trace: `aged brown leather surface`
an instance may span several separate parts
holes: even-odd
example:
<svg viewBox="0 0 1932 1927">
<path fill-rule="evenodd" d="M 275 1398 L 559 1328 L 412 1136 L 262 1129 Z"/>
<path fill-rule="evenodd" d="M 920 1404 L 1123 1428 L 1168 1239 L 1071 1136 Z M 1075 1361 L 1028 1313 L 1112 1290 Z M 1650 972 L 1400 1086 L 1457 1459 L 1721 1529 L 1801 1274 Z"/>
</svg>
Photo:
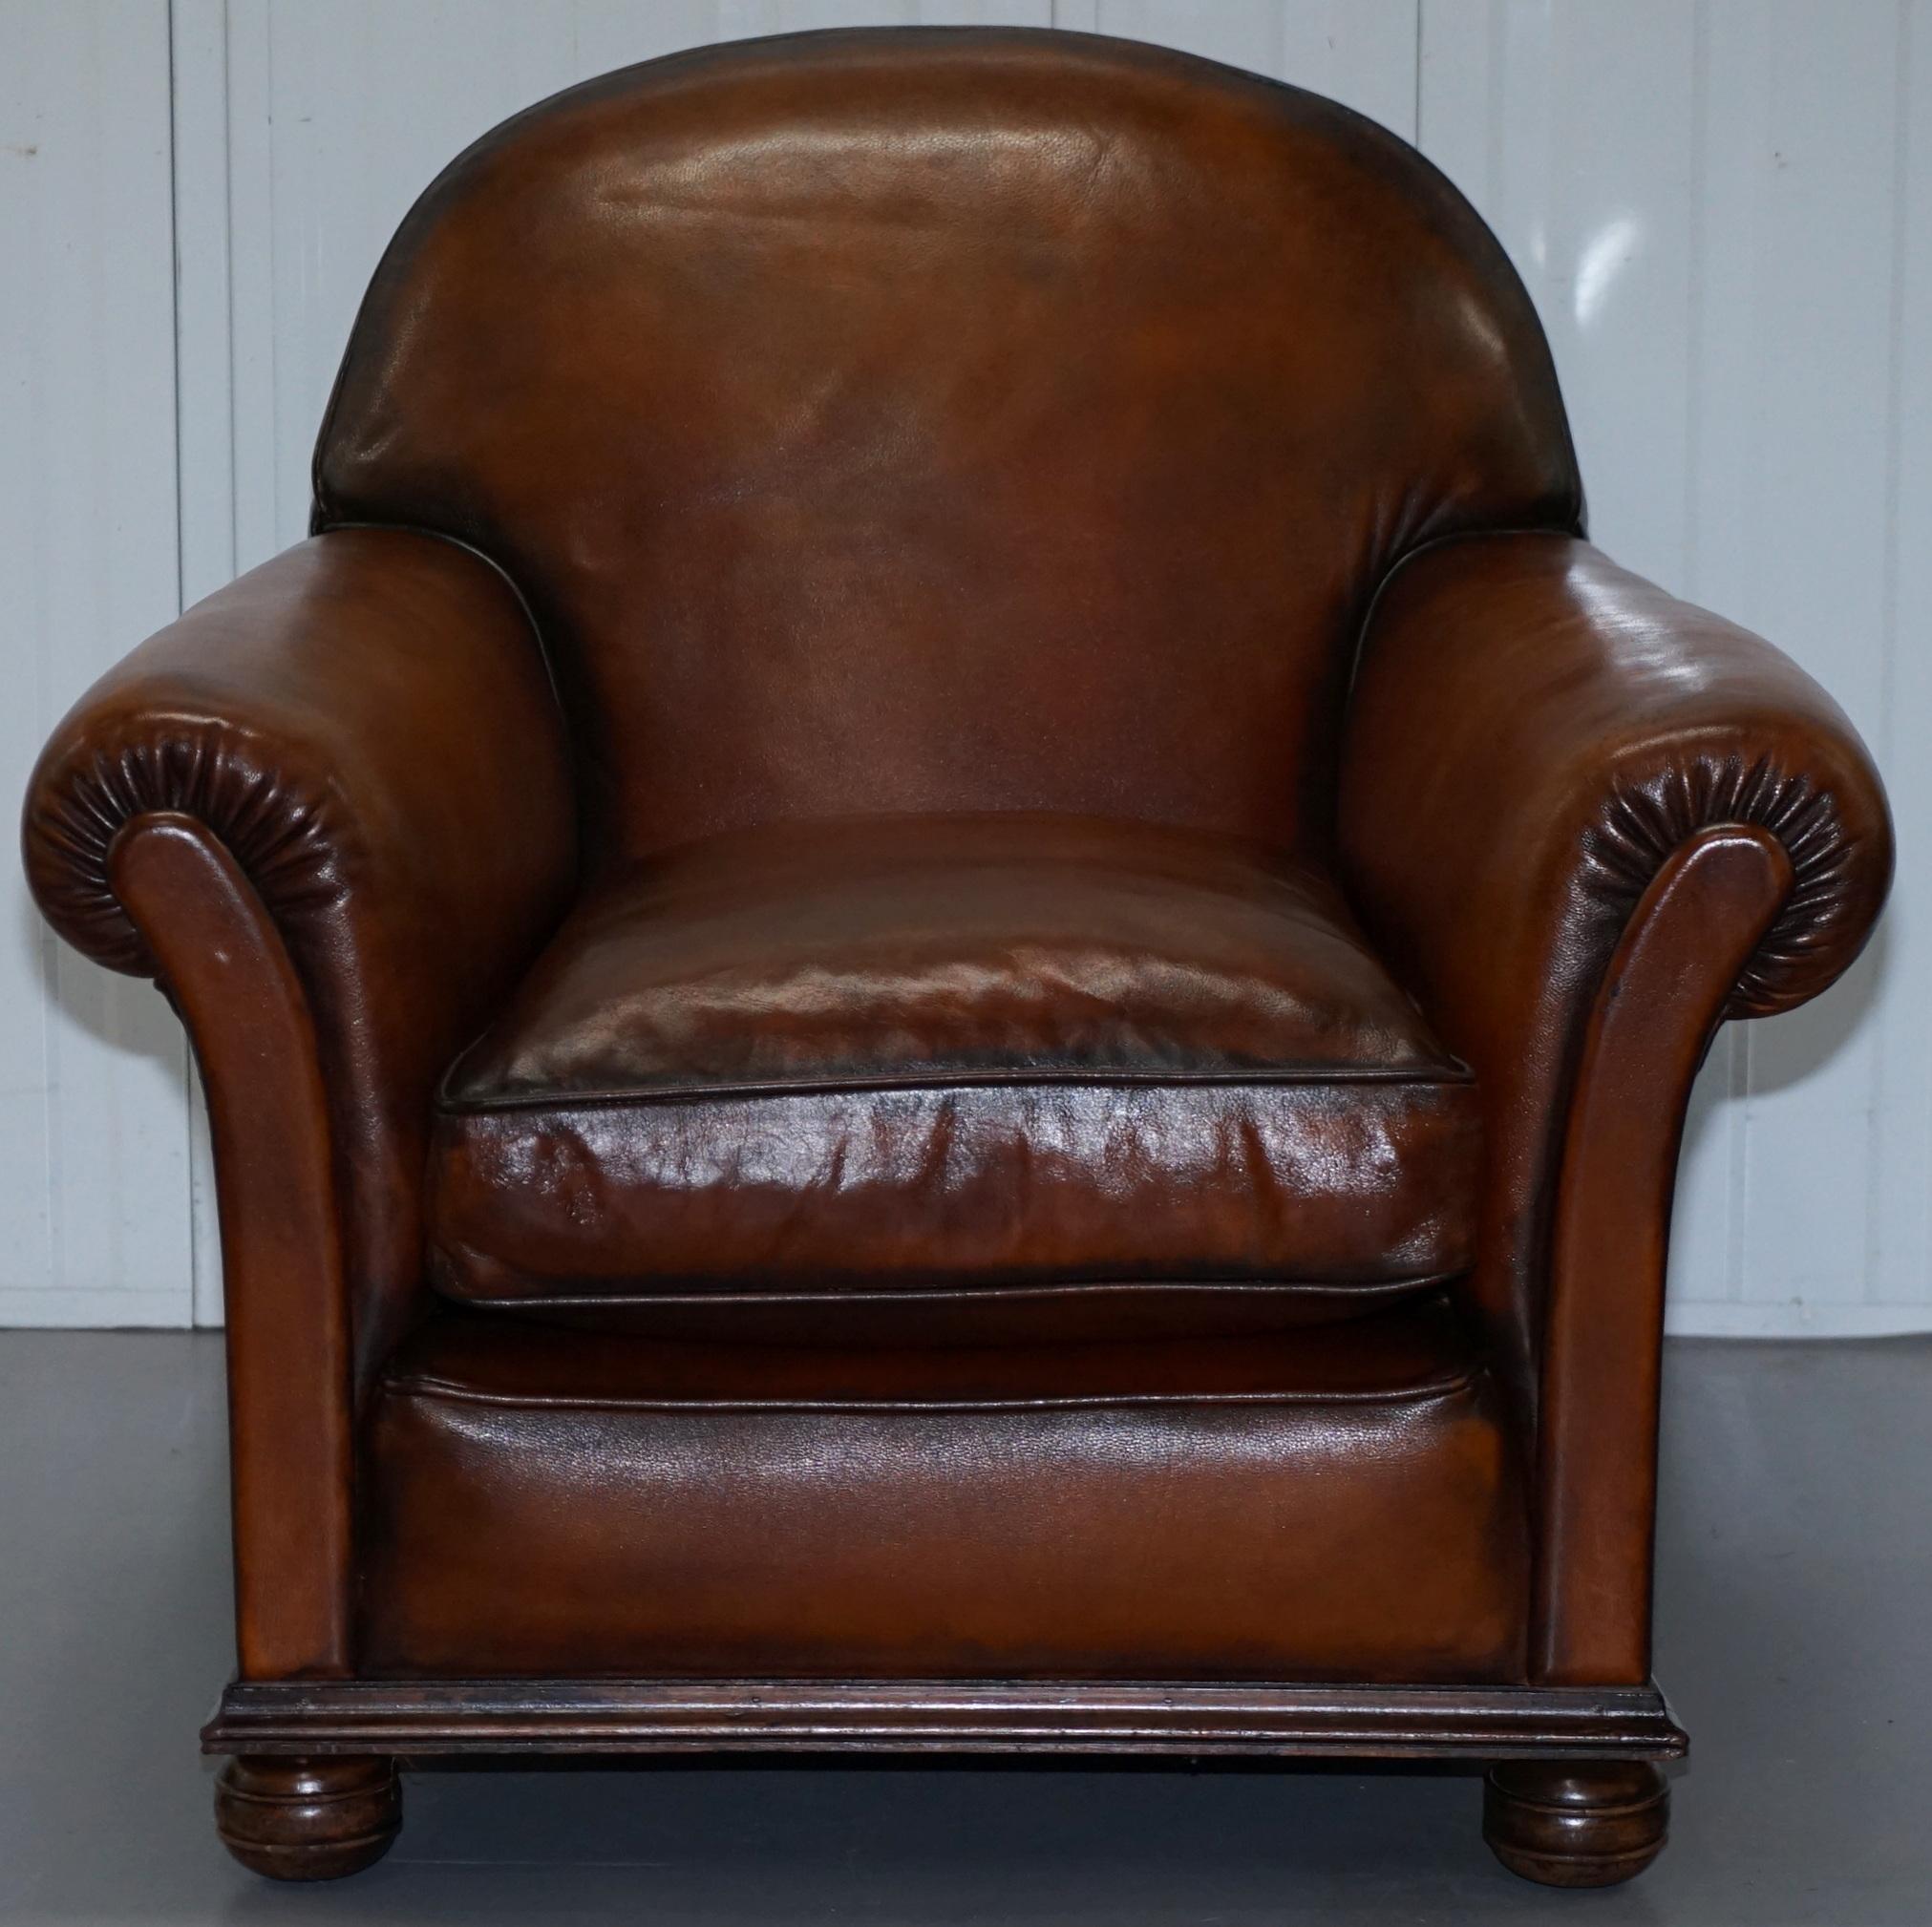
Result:
<svg viewBox="0 0 1932 1927">
<path fill-rule="evenodd" d="M 1439 1297 L 1377 1316 L 1268 1340 L 859 1352 L 645 1342 L 444 1313 L 393 1367 L 369 1428 L 362 1667 L 377 1674 L 1501 1680 L 1520 1675 L 1526 1550 L 1516 1451 L 1458 1320 Z"/>
<path fill-rule="evenodd" d="M 717 837 L 643 864 L 587 895 L 498 1023 L 452 1070 L 438 1112 L 431 1209 L 435 1275 L 452 1295 L 528 1304 L 727 1293 L 778 1293 L 1232 1281 L 1301 1285 L 1298 1311 L 1348 1302 L 1348 1289 L 1441 1278 L 1465 1266 L 1477 1152 L 1476 1091 L 1371 956 L 1332 887 L 1261 847 L 1147 825 L 1016 814 L 793 825 Z M 1112 1299 L 1088 1291 L 1085 1315 L 1102 1330 Z"/>
<path fill-rule="evenodd" d="M 777 817 L 1040 808 L 1185 824 L 1318 847 L 1332 806 L 1333 749 L 1354 625 L 1386 567 L 1415 542 L 1470 526 L 1575 525 L 1581 494 L 1548 352 L 1531 306 L 1498 244 L 1454 190 L 1405 142 L 1324 98 L 1159 49 L 1094 38 L 993 32 L 813 34 L 691 52 L 587 83 L 506 124 L 456 160 L 411 213 L 381 265 L 353 335 L 317 452 L 318 519 L 406 522 L 459 535 L 500 561 L 530 597 L 561 671 L 596 851 L 622 857 Z"/>
<path fill-rule="evenodd" d="M 1451 540 L 1412 558 L 1388 582 L 1367 629 L 1344 752 L 1339 807 L 1343 877 L 1369 928 L 1448 1045 L 1475 1069 L 1484 1112 L 1486 1166 L 1473 1285 L 1532 1401 L 1546 1281 L 1545 1250 L 1568 1095 L 1598 985 L 1638 900 L 1672 853 L 1706 829 L 1733 822 L 1769 831 L 1791 858 L 1794 888 L 1725 1004 L 1725 1015 L 1757 1016 L 1794 1006 L 1829 985 L 1861 949 L 1888 887 L 1893 842 L 1882 789 L 1858 734 L 1816 683 L 1768 643 L 1624 571 L 1589 544 L 1558 536 L 1513 534 Z M 1601 1356 L 1592 1368 L 1616 1372 L 1624 1362 Z"/>
<path fill-rule="evenodd" d="M 153 974 L 154 962 L 113 893 L 107 860 L 116 836 L 152 813 L 179 813 L 206 824 L 233 855 L 279 930 L 310 1002 L 328 1094 L 357 1355 L 366 1373 L 393 1343 L 421 1281 L 421 1186 L 432 1093 L 450 1059 L 500 1001 L 553 923 L 573 882 L 573 823 L 560 717 L 535 640 L 513 592 L 491 567 L 447 541 L 402 532 L 344 531 L 304 542 L 208 599 L 134 651 L 58 724 L 32 781 L 24 824 L 25 868 L 45 915 L 71 942 L 111 967 Z"/>
<path fill-rule="evenodd" d="M 153 638 L 58 726 L 27 799 L 27 874 L 56 929 L 112 968 L 169 973 L 217 1090 L 245 1668 L 256 1675 L 408 1671 L 1631 1682 L 1647 1667 L 1647 1550 L 1671 1149 L 1705 1033 L 1815 996 L 1858 955 L 1890 875 L 1890 822 L 1865 751 L 1831 701 L 1770 646 L 1625 574 L 1580 540 L 1582 498 L 1547 349 L 1523 290 L 1475 213 L 1410 147 L 1327 101 L 1158 50 L 1080 37 L 971 32 L 825 34 L 704 51 L 592 82 L 509 122 L 451 166 L 403 224 L 360 316 L 317 451 L 317 536 Z M 435 1083 L 483 1031 L 436 1123 L 435 1236 L 445 1283 L 539 1317 L 456 1309 L 420 1290 Z M 1476 1338 L 1416 1281 L 1466 1262 Z M 357 1403 L 417 1312 L 432 1322 L 358 1422 Z M 652 1336 L 537 1322 L 640 1315 L 667 1307 Z"/>
</svg>

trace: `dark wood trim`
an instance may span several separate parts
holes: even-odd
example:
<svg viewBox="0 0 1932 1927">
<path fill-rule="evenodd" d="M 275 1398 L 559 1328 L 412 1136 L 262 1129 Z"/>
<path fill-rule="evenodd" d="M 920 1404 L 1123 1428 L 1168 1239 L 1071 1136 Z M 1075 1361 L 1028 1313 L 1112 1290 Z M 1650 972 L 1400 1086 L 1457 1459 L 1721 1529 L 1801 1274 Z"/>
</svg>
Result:
<svg viewBox="0 0 1932 1927">
<path fill-rule="evenodd" d="M 253 1753 L 621 1753 L 704 1750 L 1212 1753 L 1300 1756 L 1672 1758 L 1688 1746 L 1657 1687 L 1578 1688 L 1058 1683 L 573 1682 L 313 1681 L 232 1683 L 202 1736 L 203 1751 Z"/>
</svg>

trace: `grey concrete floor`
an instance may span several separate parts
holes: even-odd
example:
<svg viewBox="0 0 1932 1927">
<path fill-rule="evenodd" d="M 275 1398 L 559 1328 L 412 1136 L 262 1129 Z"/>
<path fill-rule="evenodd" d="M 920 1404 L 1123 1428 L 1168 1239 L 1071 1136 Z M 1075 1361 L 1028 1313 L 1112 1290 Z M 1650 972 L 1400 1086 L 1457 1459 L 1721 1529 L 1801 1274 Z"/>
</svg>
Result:
<svg viewBox="0 0 1932 1927">
<path fill-rule="evenodd" d="M 1928 1927 L 1932 1911 L 1932 1339 L 1830 1345 L 1673 1344 L 1667 1370 L 1657 1666 L 1695 1748 L 1675 1781 L 1674 1838 L 1659 1864 L 1633 1885 L 1600 1895 L 1553 1895 L 1507 1876 L 1480 1846 L 1474 1778 L 1424 1772 L 727 1766 L 413 1774 L 399 1846 L 372 1873 L 326 1888 L 276 1889 L 230 1864 L 209 1828 L 212 1765 L 198 1758 L 193 1735 L 228 1666 L 220 1349 L 206 1336 L 0 1333 L 0 1921 L 12 1922 L 587 1922 L 659 1919 L 705 1927 L 809 1922 L 1238 1927 L 1252 1923 L 1571 1922 Z"/>
</svg>

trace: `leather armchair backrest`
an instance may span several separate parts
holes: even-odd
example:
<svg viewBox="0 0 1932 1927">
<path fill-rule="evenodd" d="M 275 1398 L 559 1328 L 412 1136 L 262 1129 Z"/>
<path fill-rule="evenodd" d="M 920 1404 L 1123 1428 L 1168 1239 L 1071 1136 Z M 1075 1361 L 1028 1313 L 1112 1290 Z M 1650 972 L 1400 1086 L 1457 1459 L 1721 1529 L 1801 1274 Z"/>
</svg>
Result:
<svg viewBox="0 0 1932 1927">
<path fill-rule="evenodd" d="M 705 49 L 610 74 L 529 110 L 471 147 L 422 197 L 387 252 L 356 325 L 316 454 L 317 524 L 406 523 L 460 538 L 499 562 L 525 593 L 550 651 L 574 734 L 592 853 L 623 857 L 754 821 L 875 812 L 1052 809 L 1183 824 L 1319 848 L 1328 823 L 1332 747 L 1359 621 L 1390 564 L 1423 540 L 1477 527 L 1577 526 L 1580 488 L 1550 358 L 1531 306 L 1497 244 L 1454 188 L 1403 141 L 1324 98 L 1161 49 L 1056 32 L 890 30 L 809 34 Z"/>
</svg>

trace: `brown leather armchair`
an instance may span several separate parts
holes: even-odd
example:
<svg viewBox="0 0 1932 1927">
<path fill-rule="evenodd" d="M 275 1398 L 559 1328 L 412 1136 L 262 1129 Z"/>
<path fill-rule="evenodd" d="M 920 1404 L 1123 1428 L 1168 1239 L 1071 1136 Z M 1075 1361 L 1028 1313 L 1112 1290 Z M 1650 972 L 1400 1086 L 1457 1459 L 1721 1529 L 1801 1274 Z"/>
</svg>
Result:
<svg viewBox="0 0 1932 1927">
<path fill-rule="evenodd" d="M 1489 1760 L 1488 1839 L 1517 1872 L 1561 1884 L 1625 1878 L 1663 1843 L 1665 1759 L 1685 1744 L 1649 1675 L 1650 1555 L 1665 1245 L 1686 1094 L 1717 1023 L 1782 1011 L 1825 988 L 1863 944 L 1889 878 L 1887 809 L 1861 744 L 1832 702 L 1772 646 L 1627 575 L 1592 547 L 1552 363 L 1526 295 L 1483 223 L 1409 146 L 1322 98 L 1159 50 L 1056 33 L 885 32 L 812 35 L 701 51 L 610 75 L 521 115 L 455 161 L 403 223 L 358 319 L 316 453 L 314 535 L 145 643 L 61 723 L 32 783 L 25 847 L 45 914 L 82 951 L 161 983 L 188 1024 L 210 1095 L 227 1288 L 240 1670 L 209 1726 L 223 1839 L 265 1874 L 313 1878 L 373 1860 L 398 1825 L 395 1755 L 730 1747 L 1391 1754 Z"/>
</svg>

